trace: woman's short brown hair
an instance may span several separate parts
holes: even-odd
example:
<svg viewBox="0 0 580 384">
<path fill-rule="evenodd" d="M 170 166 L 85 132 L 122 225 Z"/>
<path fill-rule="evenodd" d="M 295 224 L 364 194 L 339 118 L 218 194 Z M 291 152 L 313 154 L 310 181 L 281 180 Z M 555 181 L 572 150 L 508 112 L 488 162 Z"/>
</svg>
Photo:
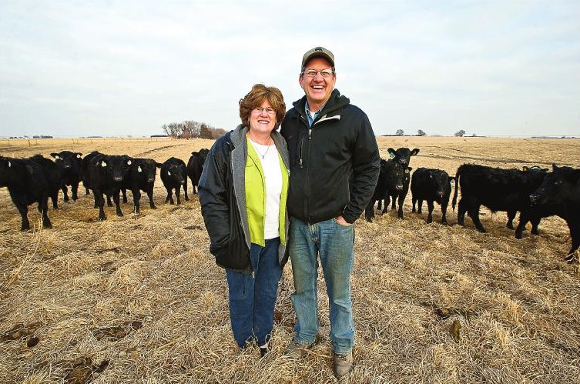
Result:
<svg viewBox="0 0 580 384">
<path fill-rule="evenodd" d="M 276 113 L 276 122 L 274 128 L 274 130 L 278 128 L 284 118 L 286 110 L 286 106 L 281 91 L 275 87 L 267 87 L 263 84 L 255 84 L 249 93 L 245 95 L 245 97 L 239 101 L 240 109 L 240 116 L 242 123 L 248 128 L 250 124 L 250 115 L 253 109 L 261 106 L 265 99 L 267 100 Z"/>
</svg>

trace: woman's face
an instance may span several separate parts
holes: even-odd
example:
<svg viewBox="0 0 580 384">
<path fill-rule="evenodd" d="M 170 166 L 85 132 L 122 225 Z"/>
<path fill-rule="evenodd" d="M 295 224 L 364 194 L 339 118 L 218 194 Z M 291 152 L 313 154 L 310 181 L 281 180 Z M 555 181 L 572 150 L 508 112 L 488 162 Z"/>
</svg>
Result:
<svg viewBox="0 0 580 384">
<path fill-rule="evenodd" d="M 250 130 L 257 134 L 262 133 L 262 134 L 267 133 L 269 134 L 274 128 L 276 124 L 276 115 L 275 111 L 267 100 L 264 100 L 260 107 L 252 109 L 250 116 Z"/>
</svg>

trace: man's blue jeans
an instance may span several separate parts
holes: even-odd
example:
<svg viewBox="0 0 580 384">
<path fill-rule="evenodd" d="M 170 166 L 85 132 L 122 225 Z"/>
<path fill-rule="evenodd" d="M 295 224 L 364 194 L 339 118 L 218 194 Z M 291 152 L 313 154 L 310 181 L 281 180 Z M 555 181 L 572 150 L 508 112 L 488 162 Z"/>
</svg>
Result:
<svg viewBox="0 0 580 384">
<path fill-rule="evenodd" d="M 278 249 L 280 242 L 280 238 L 266 240 L 265 247 L 252 243 L 250 250 L 250 257 L 253 273 L 249 275 L 226 269 L 226 274 L 229 290 L 229 304 L 231 324 L 235 340 L 240 348 L 244 348 L 247 341 L 255 339 L 259 347 L 270 340 L 273 324 L 273 320 L 278 284 L 282 274 L 282 269 L 279 264 L 278 257 Z"/>
<path fill-rule="evenodd" d="M 310 225 L 295 218 L 291 218 L 289 246 L 289 252 L 292 266 L 295 290 L 291 297 L 298 321 L 295 327 L 296 335 L 296 341 L 302 344 L 312 344 L 315 340 L 318 330 L 317 288 L 318 260 L 319 255 L 326 284 L 329 301 L 331 330 L 330 335 L 334 352 L 340 354 L 345 354 L 352 350 L 354 342 L 354 326 L 352 314 L 352 306 L 350 294 L 350 277 L 353 267 L 353 260 L 354 226 L 342 226 L 332 219 Z"/>
</svg>

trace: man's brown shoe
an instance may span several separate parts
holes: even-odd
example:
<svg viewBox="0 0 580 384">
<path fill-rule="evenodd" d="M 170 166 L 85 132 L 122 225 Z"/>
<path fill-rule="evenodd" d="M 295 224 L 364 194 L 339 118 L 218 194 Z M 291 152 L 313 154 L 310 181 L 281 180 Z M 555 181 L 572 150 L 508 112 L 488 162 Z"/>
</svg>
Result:
<svg viewBox="0 0 580 384">
<path fill-rule="evenodd" d="M 293 359 L 299 359 L 303 358 L 306 354 L 308 349 L 312 347 L 312 345 L 304 344 L 299 343 L 295 340 L 294 339 L 287 349 L 285 353 L 287 356 Z"/>
<path fill-rule="evenodd" d="M 334 372 L 335 376 L 339 379 L 347 374 L 352 370 L 353 366 L 353 360 L 352 351 L 347 352 L 349 353 L 344 354 L 340 354 L 334 353 L 333 355 L 334 365 L 333 363 Z"/>
</svg>

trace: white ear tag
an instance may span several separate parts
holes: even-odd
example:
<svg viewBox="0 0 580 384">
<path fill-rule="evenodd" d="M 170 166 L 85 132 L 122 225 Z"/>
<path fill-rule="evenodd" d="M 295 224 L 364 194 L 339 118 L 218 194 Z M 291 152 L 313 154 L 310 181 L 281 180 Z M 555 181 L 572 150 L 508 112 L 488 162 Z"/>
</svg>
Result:
<svg viewBox="0 0 580 384">
<path fill-rule="evenodd" d="M 11 167 L 11 163 L 12 162 L 8 161 L 8 167 Z"/>
<path fill-rule="evenodd" d="M 107 165 L 105 161 L 103 161 L 101 165 L 102 167 L 106 167 Z"/>
<path fill-rule="evenodd" d="M 142 171 L 141 167 L 139 165 L 138 167 L 138 172 L 141 173 Z"/>
<path fill-rule="evenodd" d="M 55 159 L 58 160 L 60 159 L 60 156 L 56 155 L 58 156 L 55 156 Z"/>
<path fill-rule="evenodd" d="M 171 173 L 172 172 L 168 171 L 168 175 L 171 175 Z"/>
<path fill-rule="evenodd" d="M 81 154 L 80 156 L 78 153 L 76 157 L 80 159 L 81 158 Z"/>
<path fill-rule="evenodd" d="M 132 164 L 131 160 L 128 160 L 127 165 L 131 165 Z"/>
</svg>

